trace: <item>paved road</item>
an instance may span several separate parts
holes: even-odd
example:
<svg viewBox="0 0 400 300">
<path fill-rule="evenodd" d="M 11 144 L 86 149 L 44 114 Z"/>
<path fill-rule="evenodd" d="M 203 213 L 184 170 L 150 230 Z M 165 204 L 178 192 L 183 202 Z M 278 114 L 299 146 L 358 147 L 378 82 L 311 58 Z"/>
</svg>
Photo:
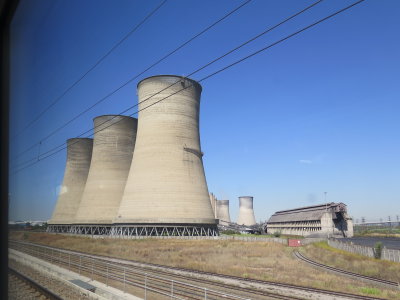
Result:
<svg viewBox="0 0 400 300">
<path fill-rule="evenodd" d="M 358 245 L 367 246 L 373 247 L 377 242 L 382 242 L 382 243 L 386 248 L 391 249 L 399 249 L 400 251 L 400 238 L 395 238 L 375 237 L 355 237 L 351 238 L 341 238 L 340 241 L 342 241 L 351 242 Z"/>
</svg>

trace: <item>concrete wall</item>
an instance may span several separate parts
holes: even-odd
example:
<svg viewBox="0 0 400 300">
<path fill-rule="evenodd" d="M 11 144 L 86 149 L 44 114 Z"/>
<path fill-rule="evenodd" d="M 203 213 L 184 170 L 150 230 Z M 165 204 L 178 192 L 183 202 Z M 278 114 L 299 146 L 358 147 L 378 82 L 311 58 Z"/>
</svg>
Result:
<svg viewBox="0 0 400 300">
<path fill-rule="evenodd" d="M 351 218 L 347 218 L 346 220 L 347 222 L 347 226 L 346 237 L 353 237 L 354 235 L 354 229 L 353 220 Z"/>
<path fill-rule="evenodd" d="M 240 225 L 245 225 L 249 226 L 257 224 L 256 223 L 253 207 L 253 197 L 249 196 L 241 196 L 243 197 L 239 197 L 239 214 L 237 223 Z"/>
<path fill-rule="evenodd" d="M 322 216 L 320 221 L 321 223 L 321 233 L 326 235 L 327 236 L 332 236 L 334 233 L 334 224 L 332 218 L 332 213 L 330 212 L 325 212 Z"/>
<path fill-rule="evenodd" d="M 88 138 L 75 138 L 67 140 L 67 158 L 63 181 L 55 208 L 49 224 L 70 224 L 74 222 L 74 219 L 79 206 L 88 175 L 92 154 L 93 140 Z"/>
<path fill-rule="evenodd" d="M 138 85 L 139 109 L 139 123 L 136 144 L 131 168 L 118 215 L 114 222 L 122 224 L 131 223 L 174 224 L 178 223 L 191 224 L 212 224 L 216 223 L 209 197 L 203 166 L 199 132 L 199 114 L 201 87 L 198 83 L 190 79 L 169 75 L 161 75 L 144 79 Z"/>
<path fill-rule="evenodd" d="M 79 208 L 76 215 L 75 223 L 80 224 L 111 224 L 117 213 L 121 200 L 130 167 L 136 138 L 137 124 L 137 119 L 125 116 L 120 116 L 106 115 L 94 118 L 94 125 L 95 129 L 93 151 L 91 165 L 87 181 Z"/>
</svg>

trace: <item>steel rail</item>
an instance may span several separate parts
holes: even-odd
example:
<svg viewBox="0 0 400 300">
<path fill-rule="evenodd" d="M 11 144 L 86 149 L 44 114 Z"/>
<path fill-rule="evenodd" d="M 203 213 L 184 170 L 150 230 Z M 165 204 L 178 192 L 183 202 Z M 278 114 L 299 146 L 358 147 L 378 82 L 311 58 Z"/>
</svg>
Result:
<svg viewBox="0 0 400 300">
<path fill-rule="evenodd" d="M 89 256 L 83 256 L 79 259 L 72 256 L 71 257 L 65 253 L 64 257 L 59 253 L 58 255 L 51 257 L 51 248 L 29 244 L 22 250 L 19 246 L 18 249 L 25 252 L 52 262 L 61 264 L 70 269 L 74 267 L 81 272 L 92 274 L 92 258 Z M 237 287 L 208 280 L 204 280 L 193 278 L 188 279 L 187 276 L 183 276 L 165 272 L 161 272 L 168 276 L 172 275 L 179 278 L 204 284 L 221 287 L 230 291 L 234 290 L 238 292 L 277 299 L 282 299 L 287 300 L 292 299 L 303 299 L 293 296 L 287 296 L 280 294 L 257 290 Z M 97 275 L 104 276 L 104 274 L 108 274 L 109 279 L 121 280 L 123 277 L 118 276 L 120 268 L 125 264 L 107 262 L 105 259 L 99 259 L 105 262 L 101 264 L 94 263 L 95 269 L 94 274 Z M 182 283 L 175 279 L 173 280 L 168 279 L 167 281 L 164 281 L 164 285 L 167 285 L 169 290 L 172 281 L 177 295 L 178 291 L 185 293 L 184 288 L 200 293 L 200 297 L 203 294 L 205 289 L 197 286 L 186 283 Z M 223 299 L 230 299 L 234 300 L 241 299 L 246 299 L 229 293 L 206 288 L 207 294 L 207 299 L 220 299 L 222 294 L 224 295 Z M 131 280 L 130 273 L 132 273 L 136 276 L 143 276 L 144 270 L 149 275 L 152 273 L 157 273 L 157 271 L 140 268 L 131 265 L 126 268 L 126 281 Z M 47 252 L 32 250 L 33 247 L 37 247 L 42 249 L 46 249 Z M 141 288 L 142 286 L 141 280 L 137 281 Z M 139 271 L 128 271 L 135 269 Z M 156 278 L 160 276 L 152 276 Z"/>
<path fill-rule="evenodd" d="M 299 259 L 311 265 L 316 266 L 322 269 L 333 272 L 349 276 L 353 278 L 358 279 L 366 280 L 379 284 L 385 285 L 391 287 L 399 288 L 399 283 L 392 281 L 387 280 L 355 273 L 345 270 L 329 266 L 312 260 L 306 257 L 298 251 L 294 251 L 294 255 Z"/>
<path fill-rule="evenodd" d="M 255 279 L 245 278 L 237 276 L 194 270 L 149 263 L 146 263 L 138 261 L 122 259 L 109 256 L 98 255 L 94 255 L 86 253 L 79 251 L 73 251 L 60 248 L 47 246 L 31 243 L 16 241 L 11 242 L 50 249 L 56 249 L 60 251 L 72 253 L 76 254 L 78 253 L 83 256 L 90 257 L 95 257 L 101 260 L 108 261 L 111 259 L 117 259 L 128 262 L 126 263 L 119 262 L 115 264 L 118 264 L 133 267 L 134 266 L 127 264 L 130 263 L 135 263 L 143 265 L 150 267 L 155 267 L 162 268 L 165 270 L 169 270 L 189 272 L 195 274 L 207 275 L 225 279 L 232 279 L 246 282 L 262 284 L 286 288 L 291 289 L 295 289 L 308 292 L 334 296 L 348 297 L 354 299 L 381 300 L 385 298 L 374 297 L 334 291 L 326 290 L 315 288 L 296 285 Z M 158 270 L 158 273 L 171 275 L 171 272 L 162 271 Z M 174 274 L 173 272 L 173 276 L 180 277 L 184 277 L 186 276 Z M 246 289 L 240 288 L 241 291 L 245 291 Z M 294 299 L 292 297 L 285 299 Z M 275 296 L 283 296 L 279 295 L 275 294 Z M 148 270 L 143 267 L 143 269 Z"/>
<path fill-rule="evenodd" d="M 63 257 L 61 251 L 57 250 L 56 255 L 50 251 L 45 252 L 32 249 L 33 247 L 50 250 L 49 248 L 35 245 L 22 245 L 15 248 L 26 253 L 43 259 L 52 263 L 62 265 L 71 268 L 71 265 L 79 269 L 79 273 L 85 272 L 94 279 L 94 275 L 98 276 L 105 277 L 105 268 L 108 267 L 108 278 L 112 280 L 116 280 L 125 284 L 131 284 L 143 288 L 143 280 L 137 279 L 139 277 L 148 279 L 147 290 L 152 290 L 156 292 L 163 291 L 160 293 L 169 297 L 170 297 L 170 293 L 161 293 L 163 292 L 169 292 L 171 281 L 174 283 L 174 294 L 183 296 L 187 299 L 203 299 L 204 292 L 206 291 L 209 296 L 214 295 L 225 299 L 240 300 L 248 300 L 248 298 L 244 298 L 239 296 L 230 294 L 225 292 L 216 291 L 212 289 L 199 287 L 188 283 L 172 280 L 152 274 L 135 271 L 128 270 L 131 266 L 127 267 L 117 263 L 109 263 L 96 261 L 97 259 L 86 257 L 80 257 L 79 266 L 76 260 L 71 259 L 70 255 Z M 75 256 L 80 256 L 77 254 L 72 254 Z M 212 299 L 210 296 L 206 299 Z M 163 288 L 159 287 L 163 284 Z"/>
<path fill-rule="evenodd" d="M 27 284 L 32 288 L 37 291 L 42 295 L 43 295 L 47 298 L 53 300 L 60 300 L 64 299 L 62 298 L 51 291 L 25 275 L 20 272 L 9 266 L 8 267 L 8 272 Z"/>
</svg>

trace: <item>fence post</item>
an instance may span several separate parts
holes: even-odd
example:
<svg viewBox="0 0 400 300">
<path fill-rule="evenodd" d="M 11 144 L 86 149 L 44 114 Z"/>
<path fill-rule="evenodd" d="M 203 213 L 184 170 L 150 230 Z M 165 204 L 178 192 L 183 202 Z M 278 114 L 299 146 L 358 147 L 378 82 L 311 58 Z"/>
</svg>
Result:
<svg viewBox="0 0 400 300">
<path fill-rule="evenodd" d="M 106 286 L 108 286 L 108 282 L 109 270 L 109 263 L 107 263 L 107 269 L 106 282 Z"/>
<path fill-rule="evenodd" d="M 80 254 L 79 259 L 80 257 L 79 266 L 79 276 L 81 273 L 81 261 L 82 257 Z"/>
<path fill-rule="evenodd" d="M 145 288 L 144 293 L 145 291 L 144 298 L 146 300 L 147 298 L 147 273 L 145 273 Z"/>
<path fill-rule="evenodd" d="M 93 281 L 94 267 L 94 260 L 92 257 L 92 279 Z"/>
<path fill-rule="evenodd" d="M 173 299 L 174 295 L 173 297 L 174 287 L 174 282 L 175 281 L 171 280 L 171 299 Z"/>
<path fill-rule="evenodd" d="M 207 300 L 207 288 L 204 288 L 204 299 Z"/>
<path fill-rule="evenodd" d="M 123 288 L 123 292 L 125 293 L 126 279 L 126 269 L 124 266 L 124 280 L 123 285 L 124 283 Z"/>
<path fill-rule="evenodd" d="M 70 271 L 71 267 L 71 255 L 69 252 L 69 267 L 68 267 Z"/>
</svg>

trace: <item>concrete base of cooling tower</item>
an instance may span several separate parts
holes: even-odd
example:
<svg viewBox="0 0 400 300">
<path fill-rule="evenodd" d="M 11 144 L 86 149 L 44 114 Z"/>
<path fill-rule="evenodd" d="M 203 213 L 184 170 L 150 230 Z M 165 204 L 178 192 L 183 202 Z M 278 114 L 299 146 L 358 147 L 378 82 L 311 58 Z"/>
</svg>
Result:
<svg viewBox="0 0 400 300">
<path fill-rule="evenodd" d="M 101 236 L 120 237 L 141 236 L 145 237 L 160 236 L 218 236 L 219 234 L 218 228 L 216 224 L 124 224 L 102 225 L 61 225 L 49 225 L 46 232 L 53 233 L 58 233 Z"/>
<path fill-rule="evenodd" d="M 112 229 L 110 235 L 115 236 L 218 236 L 219 234 L 218 229 L 216 224 L 115 224 Z"/>
<path fill-rule="evenodd" d="M 105 225 L 103 224 L 94 224 L 96 225 L 91 224 L 87 225 L 87 224 L 82 225 L 80 224 L 69 225 L 57 224 L 59 225 L 52 224 L 54 225 L 49 225 L 47 229 L 47 232 L 52 233 L 61 233 L 72 234 L 95 235 L 109 235 L 111 231 L 112 225 L 110 224 Z"/>
</svg>

